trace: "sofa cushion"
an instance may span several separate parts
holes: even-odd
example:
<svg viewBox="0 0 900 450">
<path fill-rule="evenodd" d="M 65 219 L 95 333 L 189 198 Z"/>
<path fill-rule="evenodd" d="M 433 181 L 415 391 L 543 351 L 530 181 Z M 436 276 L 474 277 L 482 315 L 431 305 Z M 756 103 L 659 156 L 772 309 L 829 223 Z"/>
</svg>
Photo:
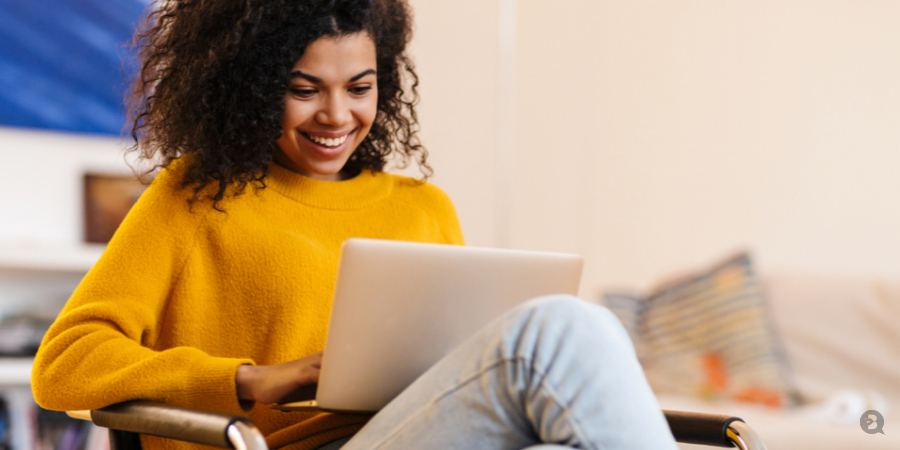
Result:
<svg viewBox="0 0 900 450">
<path fill-rule="evenodd" d="M 605 296 L 606 304 L 620 319 L 631 335 L 649 383 L 657 393 L 675 394 L 762 403 L 772 406 L 792 405 L 797 398 L 777 333 L 748 254 L 741 253 L 718 264 L 706 271 L 662 285 L 645 297 L 609 293 Z"/>
</svg>

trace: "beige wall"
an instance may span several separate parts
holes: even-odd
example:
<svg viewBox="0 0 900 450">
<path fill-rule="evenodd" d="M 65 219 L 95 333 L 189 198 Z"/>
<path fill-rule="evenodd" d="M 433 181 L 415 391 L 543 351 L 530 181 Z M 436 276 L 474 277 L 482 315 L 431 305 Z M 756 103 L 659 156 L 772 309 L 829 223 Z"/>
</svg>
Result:
<svg viewBox="0 0 900 450">
<path fill-rule="evenodd" d="M 594 296 L 599 285 L 624 284 L 643 286 L 664 273 L 706 263 L 734 249 L 751 246 L 764 270 L 792 269 L 900 275 L 900 71 L 900 1 L 660 1 L 519 0 L 518 9 L 514 193 L 510 237 L 512 247 L 579 252 L 587 259 L 583 296 Z M 467 0 L 447 2 L 414 1 L 419 18 L 416 51 L 423 77 L 423 134 L 435 154 L 436 181 L 454 197 L 471 244 L 496 244 L 497 190 L 491 183 L 495 163 L 497 67 L 489 53 L 497 50 L 496 4 Z"/>
<path fill-rule="evenodd" d="M 411 50 L 414 56 L 421 82 L 420 93 L 422 101 L 419 107 L 422 140 L 430 151 L 430 163 L 436 171 L 432 181 L 447 191 L 453 199 L 462 222 L 468 245 L 493 246 L 497 223 L 497 188 L 495 179 L 497 138 L 497 7 L 494 2 L 413 0 L 416 28 Z M 411 176 L 418 176 L 418 172 L 410 171 Z"/>
<path fill-rule="evenodd" d="M 798 269 L 900 275 L 900 60 L 900 1 L 707 0 L 703 1 L 519 0 L 516 77 L 505 82 L 516 87 L 514 196 L 506 202 L 498 185 L 499 106 L 499 0 L 412 0 L 418 21 L 413 47 L 422 80 L 421 124 L 437 175 L 432 179 L 453 197 L 470 245 L 497 246 L 505 234 L 512 247 L 577 252 L 587 257 L 582 296 L 593 297 L 602 284 L 644 285 L 665 272 L 703 264 L 739 246 L 753 246 L 763 269 Z M 115 141 L 90 137 L 23 132 L 0 128 L 0 245 L 31 240 L 37 246 L 80 241 L 80 175 L 87 167 L 126 170 Z M 511 207 L 509 227 L 500 227 L 506 204 Z"/>
</svg>

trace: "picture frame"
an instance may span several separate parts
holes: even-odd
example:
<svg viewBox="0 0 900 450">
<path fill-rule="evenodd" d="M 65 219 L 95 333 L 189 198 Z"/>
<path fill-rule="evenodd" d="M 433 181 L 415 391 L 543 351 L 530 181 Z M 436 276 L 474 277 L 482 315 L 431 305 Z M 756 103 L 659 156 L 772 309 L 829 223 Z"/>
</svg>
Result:
<svg viewBox="0 0 900 450">
<path fill-rule="evenodd" d="M 89 173 L 84 173 L 84 241 L 90 243 L 108 243 L 127 214 L 146 188 L 145 184 L 135 176 L 117 174 Z"/>
</svg>

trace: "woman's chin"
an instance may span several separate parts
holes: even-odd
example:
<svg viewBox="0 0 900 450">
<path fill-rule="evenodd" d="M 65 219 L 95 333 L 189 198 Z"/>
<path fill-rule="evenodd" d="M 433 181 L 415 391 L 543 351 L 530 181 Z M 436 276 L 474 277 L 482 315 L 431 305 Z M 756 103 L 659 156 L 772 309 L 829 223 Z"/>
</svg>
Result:
<svg viewBox="0 0 900 450">
<path fill-rule="evenodd" d="M 303 176 L 314 179 L 324 181 L 339 181 L 343 179 L 341 170 L 339 169 L 334 170 L 330 168 L 316 167 L 298 167 L 289 167 L 289 169 Z"/>
<path fill-rule="evenodd" d="M 346 157 L 328 161 L 318 161 L 317 163 L 307 164 L 303 166 L 301 174 L 314 179 L 329 181 L 340 181 L 346 179 L 345 175 L 346 173 L 343 169 L 347 161 Z"/>
</svg>

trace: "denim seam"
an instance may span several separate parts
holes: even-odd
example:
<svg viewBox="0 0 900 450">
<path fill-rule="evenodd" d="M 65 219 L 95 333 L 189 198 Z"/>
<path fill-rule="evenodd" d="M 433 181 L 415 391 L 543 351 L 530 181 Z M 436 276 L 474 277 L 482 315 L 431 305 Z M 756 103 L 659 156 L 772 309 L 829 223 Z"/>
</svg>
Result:
<svg viewBox="0 0 900 450">
<path fill-rule="evenodd" d="M 485 373 L 493 369 L 502 364 L 522 358 L 517 357 L 513 358 L 506 358 L 500 359 L 493 363 L 482 368 L 459 383 L 455 384 L 452 388 L 436 395 L 431 400 L 424 404 L 422 409 L 436 403 L 445 397 L 460 389 L 473 381 Z M 380 448 L 388 441 L 400 431 L 406 427 L 414 418 L 415 414 L 412 414 L 401 424 L 394 428 L 376 448 Z"/>
<path fill-rule="evenodd" d="M 552 387 L 550 387 L 546 381 L 547 377 L 545 372 L 543 371 L 532 362 L 532 370 L 541 377 L 540 388 L 546 391 L 549 397 L 563 412 L 563 419 L 567 421 L 575 434 L 580 444 L 585 446 L 589 445 L 588 441 L 581 428 L 579 422 L 572 417 L 570 413 L 570 408 L 566 406 Z"/>
<path fill-rule="evenodd" d="M 432 405 L 462 388 L 480 377 L 487 372 L 494 369 L 503 364 L 519 362 L 530 363 L 531 369 L 541 377 L 540 387 L 548 392 L 549 396 L 554 403 L 564 411 L 563 418 L 569 423 L 580 442 L 585 446 L 587 441 L 577 422 L 569 415 L 569 410 L 559 398 L 556 392 L 546 384 L 546 373 L 539 369 L 530 358 L 519 356 L 499 359 L 493 363 L 483 367 L 451 388 L 435 396 L 423 406 L 420 410 Z M 385 437 L 379 445 L 375 449 L 381 448 L 392 438 L 408 425 L 414 418 L 415 414 L 412 414 L 401 424 L 396 427 L 389 433 Z"/>
</svg>

